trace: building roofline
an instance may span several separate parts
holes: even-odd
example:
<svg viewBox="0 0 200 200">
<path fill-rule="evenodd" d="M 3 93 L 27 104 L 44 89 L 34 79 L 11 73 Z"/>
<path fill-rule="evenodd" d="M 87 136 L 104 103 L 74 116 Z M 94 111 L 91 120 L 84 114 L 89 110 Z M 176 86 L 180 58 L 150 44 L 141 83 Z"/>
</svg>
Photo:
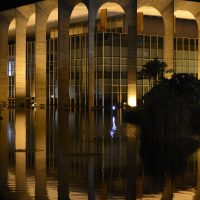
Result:
<svg viewBox="0 0 200 200">
<path fill-rule="evenodd" d="M 22 6 L 28 5 L 34 3 L 41 1 L 45 1 L 43 0 L 1 0 L 2 2 L 1 1 L 0 11 L 3 11 L 15 8 Z"/>
</svg>

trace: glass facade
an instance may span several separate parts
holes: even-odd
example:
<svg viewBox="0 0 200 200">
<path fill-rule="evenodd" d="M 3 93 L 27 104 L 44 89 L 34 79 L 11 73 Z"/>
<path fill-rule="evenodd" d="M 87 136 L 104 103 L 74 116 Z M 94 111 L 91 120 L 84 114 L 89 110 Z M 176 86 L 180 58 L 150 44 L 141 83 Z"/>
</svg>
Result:
<svg viewBox="0 0 200 200">
<path fill-rule="evenodd" d="M 127 59 L 128 55 L 127 42 L 127 34 L 117 33 L 107 33 L 97 33 L 95 43 L 95 93 L 96 105 L 101 106 L 111 105 L 117 103 L 121 104 L 127 101 Z"/>
<path fill-rule="evenodd" d="M 198 39 L 196 38 L 174 38 L 174 59 L 175 73 L 187 73 L 195 76 L 196 77 L 197 77 L 198 69 Z"/>
<path fill-rule="evenodd" d="M 51 39 L 47 40 L 47 103 L 50 104 L 55 104 L 57 103 L 58 91 L 57 86 L 58 88 L 58 63 L 57 65 L 58 57 L 58 42 L 57 38 L 53 38 L 55 39 Z"/>
<path fill-rule="evenodd" d="M 87 52 L 88 46 L 88 35 L 86 34 L 80 34 L 82 35 L 70 36 L 70 84 L 69 93 L 71 105 L 86 105 L 87 103 L 86 98 L 87 100 L 88 86 L 88 50 Z"/>
<path fill-rule="evenodd" d="M 120 105 L 127 101 L 127 93 L 128 87 L 127 83 L 128 51 L 128 47 L 127 34 L 124 29 L 124 15 L 120 15 L 121 16 L 108 17 L 106 32 L 100 32 L 100 20 L 96 19 L 95 48 L 95 60 L 94 58 L 95 69 L 94 73 L 95 79 L 94 85 L 95 89 L 95 106 L 104 106 L 116 104 Z M 70 23 L 69 51 L 70 63 L 69 62 L 70 69 L 69 80 L 70 86 L 69 88 L 70 104 L 78 106 L 87 106 L 88 84 L 88 28 L 87 24 L 84 20 L 83 22 Z M 197 76 L 198 70 L 198 38 L 184 38 L 176 37 L 174 40 L 174 73 L 188 73 Z M 47 41 L 47 104 L 56 104 L 58 97 L 58 34 L 57 27 L 51 26 Z M 137 46 L 137 72 L 141 71 L 143 65 L 152 59 L 157 57 L 161 62 L 163 59 L 163 49 L 164 47 L 163 36 L 159 35 L 147 35 L 138 35 Z M 35 46 L 34 41 L 30 42 L 27 42 L 27 53 L 26 57 L 27 63 L 26 73 L 27 89 L 27 96 L 34 99 L 35 95 Z M 9 82 L 9 98 L 15 98 L 15 44 L 9 45 L 9 46 L 8 72 Z M 150 88 L 148 79 L 140 79 L 138 75 L 137 84 L 137 98 L 140 99 Z"/>
<path fill-rule="evenodd" d="M 8 82 L 9 87 L 8 96 L 9 100 L 11 100 L 12 102 L 12 100 L 15 96 L 15 44 L 9 44 L 8 49 L 8 64 L 7 68 Z"/>
<path fill-rule="evenodd" d="M 157 36 L 149 35 L 140 35 L 138 36 L 137 47 L 137 72 L 139 72 L 142 70 L 142 66 L 148 62 L 149 61 L 157 57 L 158 59 L 162 61 L 163 57 L 163 37 L 161 36 L 155 35 Z M 149 91 L 150 87 L 149 85 L 149 81 L 146 79 L 137 79 L 137 98 L 140 99 L 145 93 Z"/>
</svg>

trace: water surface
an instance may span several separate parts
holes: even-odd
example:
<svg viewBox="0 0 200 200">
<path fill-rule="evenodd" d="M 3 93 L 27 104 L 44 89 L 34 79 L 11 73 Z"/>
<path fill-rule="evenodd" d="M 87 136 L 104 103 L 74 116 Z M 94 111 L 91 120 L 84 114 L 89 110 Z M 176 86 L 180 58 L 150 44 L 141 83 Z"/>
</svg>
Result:
<svg viewBox="0 0 200 200">
<path fill-rule="evenodd" d="M 121 113 L 89 113 L 78 111 L 70 112 L 51 109 L 24 110 L 4 109 L 2 113 L 3 119 L 0 123 L 0 199 L 19 200 L 30 200 L 34 199 L 49 200 L 65 199 L 78 200 L 117 200 L 121 199 L 131 200 L 138 199 L 145 200 L 166 199 L 185 200 L 200 199 L 200 148 L 189 141 L 182 141 L 159 144 L 155 141 L 141 141 L 139 128 L 137 126 L 123 122 Z"/>
</svg>

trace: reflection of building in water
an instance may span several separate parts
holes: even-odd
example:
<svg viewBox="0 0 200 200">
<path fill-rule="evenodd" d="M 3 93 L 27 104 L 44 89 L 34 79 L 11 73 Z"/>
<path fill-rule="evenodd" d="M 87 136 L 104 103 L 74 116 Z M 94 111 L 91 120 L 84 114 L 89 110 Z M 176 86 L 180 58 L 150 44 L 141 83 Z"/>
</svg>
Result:
<svg viewBox="0 0 200 200">
<path fill-rule="evenodd" d="M 135 149 L 136 142 L 134 139 L 133 131 L 136 127 L 130 126 L 121 130 L 121 125 L 116 121 L 118 129 L 116 134 L 111 138 L 109 131 L 112 126 L 112 117 L 105 118 L 108 125 L 103 126 L 100 117 L 92 119 L 92 115 L 87 119 L 86 114 L 80 114 L 70 113 L 69 116 L 70 131 L 65 130 L 61 136 L 64 139 L 68 138 L 67 155 L 62 157 L 67 159 L 68 167 L 61 167 L 68 172 L 68 180 L 70 197 L 75 198 L 80 195 L 86 199 L 88 196 L 87 186 L 88 176 L 89 158 L 92 158 L 92 165 L 94 180 L 94 191 L 97 197 L 103 197 L 107 196 L 107 199 L 118 196 L 123 199 L 127 189 L 127 171 L 129 167 L 136 163 L 135 158 L 137 158 L 137 172 L 130 183 L 134 185 L 134 180 L 137 185 L 137 195 L 138 199 L 147 198 L 151 196 L 157 195 L 163 192 L 164 182 L 162 181 L 156 185 L 150 176 L 144 171 L 143 164 L 138 157 L 138 148 Z M 9 180 L 2 184 L 8 184 L 9 191 L 21 190 L 21 194 L 24 192 L 28 199 L 36 194 L 51 199 L 57 199 L 57 195 L 58 182 L 57 177 L 58 151 L 59 147 L 58 140 L 58 136 L 57 111 L 53 110 L 45 111 L 46 110 L 21 112 L 10 110 L 7 115 L 9 120 L 2 121 L 3 127 L 7 128 L 7 136 L 0 134 L 1 138 L 9 142 L 0 147 L 3 152 L 10 151 L 6 154 L 0 154 L 4 159 L 0 166 L 1 167 L 0 176 L 6 179 L 0 179 L 0 181 Z M 194 195 L 194 188 L 197 185 L 196 196 L 198 196 L 199 180 L 195 178 L 199 172 L 199 157 L 198 152 L 190 155 L 186 164 L 186 168 L 182 175 L 175 179 L 174 186 L 174 197 L 190 195 Z M 16 148 L 17 137 L 22 137 L 23 146 Z M 20 127 L 16 124 L 22 119 L 25 125 Z M 94 131 L 91 132 L 91 121 L 94 121 Z M 193 190 L 188 190 L 188 192 L 184 192 L 189 185 Z M 22 127 L 25 134 L 21 135 Z M 129 138 L 125 137 L 128 132 Z M 28 129 L 26 125 L 33 128 Z M 129 160 L 127 157 L 129 151 Z M 93 149 L 91 153 L 91 145 Z M 25 152 L 22 147 L 27 150 Z M 109 124 L 107 119 L 110 119 Z"/>
<path fill-rule="evenodd" d="M 9 30 L 1 32 L 1 66 L 2 70 L 0 76 L 2 77 L 0 85 L 1 100 L 7 102 L 8 100 L 16 102 L 17 104 L 34 101 L 38 104 L 62 104 L 98 106 L 106 106 L 111 104 L 127 102 L 132 106 L 136 104 L 136 99 L 140 99 L 149 89 L 148 80 L 136 78 L 137 73 L 141 70 L 143 64 L 156 57 L 160 60 L 166 61 L 169 67 L 173 69 L 176 73 L 188 73 L 198 77 L 198 30 L 197 23 L 199 19 L 195 18 L 199 12 L 195 3 L 175 0 L 164 2 L 162 0 L 147 2 L 149 1 L 138 1 L 138 6 L 136 1 L 116 1 L 120 4 L 112 3 L 108 3 L 102 4 L 106 1 L 90 1 L 84 5 L 83 3 L 75 4 L 75 1 L 65 1 L 48 0 L 12 10 L 0 14 L 7 19 L 1 26 L 1 30 Z M 8 51 L 8 57 L 5 55 Z"/>
<path fill-rule="evenodd" d="M 58 153 L 59 146 L 58 141 L 58 136 L 57 111 L 53 110 L 46 111 L 44 110 L 32 110 L 23 112 L 19 111 L 9 110 L 9 121 L 7 126 L 9 155 L 9 164 L 8 168 L 9 176 L 8 185 L 11 191 L 20 190 L 21 194 L 25 193 L 27 200 L 35 195 L 42 197 L 48 197 L 50 199 L 57 199 L 58 179 L 57 181 Z M 93 158 L 93 163 L 92 167 L 94 174 L 94 191 L 97 196 L 114 196 L 122 198 L 126 190 L 126 171 L 127 161 L 126 157 L 127 149 L 127 137 L 118 133 L 111 138 L 109 131 L 112 126 L 111 120 L 109 127 L 102 127 L 102 123 L 98 124 L 101 128 L 89 133 L 88 131 L 91 126 L 88 121 L 80 120 L 85 119 L 85 115 L 70 113 L 70 123 L 72 127 L 69 132 L 65 130 L 62 135 L 64 141 L 68 137 L 67 155 L 63 155 L 63 159 L 67 158 L 68 168 L 62 165 L 62 170 L 67 171 L 69 175 L 68 180 L 69 183 L 70 197 L 76 198 L 80 195 L 87 200 L 88 192 L 86 187 L 88 179 L 89 158 Z M 19 121 L 23 121 L 23 126 L 16 126 Z M 16 146 L 18 140 L 17 137 L 21 137 L 21 142 Z M 92 116 L 87 120 L 95 122 Z M 20 135 L 21 130 L 24 134 Z M 76 126 L 73 130 L 74 123 Z M 91 153 L 91 145 L 93 148 Z"/>
</svg>

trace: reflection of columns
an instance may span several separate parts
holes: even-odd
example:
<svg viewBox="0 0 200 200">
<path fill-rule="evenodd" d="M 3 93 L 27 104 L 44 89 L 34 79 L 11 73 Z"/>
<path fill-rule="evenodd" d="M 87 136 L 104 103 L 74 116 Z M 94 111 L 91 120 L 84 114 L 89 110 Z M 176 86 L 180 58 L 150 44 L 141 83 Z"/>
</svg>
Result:
<svg viewBox="0 0 200 200">
<path fill-rule="evenodd" d="M 172 0 L 171 1 L 167 6 L 162 13 L 163 18 L 164 22 L 164 46 L 163 50 L 164 50 L 163 54 L 164 60 L 167 64 L 168 65 L 168 69 L 174 69 L 173 59 L 174 55 L 174 1 Z"/>
<path fill-rule="evenodd" d="M 35 150 L 36 148 L 35 157 L 35 162 L 36 180 L 35 189 L 36 199 L 38 200 L 42 200 L 46 199 L 47 194 L 46 189 L 46 112 L 47 111 L 38 109 L 36 112 L 36 118 L 35 137 Z"/>
<path fill-rule="evenodd" d="M 20 11 L 19 7 L 17 10 L 16 8 L 16 103 L 17 105 L 24 104 L 25 104 L 26 90 L 26 34 L 27 22 L 28 20 L 24 13 Z"/>
<path fill-rule="evenodd" d="M 94 107 L 94 85 L 95 81 L 94 70 L 94 46 L 95 42 L 94 39 L 95 25 L 96 15 L 95 2 L 90 0 L 89 3 L 89 11 L 88 32 L 88 59 L 89 57 L 88 64 L 88 96 L 87 100 L 88 106 L 89 109 L 93 107 Z"/>
<path fill-rule="evenodd" d="M 67 1 L 58 0 L 58 104 L 62 106 L 67 104 L 68 106 L 69 102 L 69 70 L 70 68 L 69 63 L 70 65 L 69 56 L 69 28 L 70 18 L 71 12 L 70 7 L 67 3 Z"/>
<path fill-rule="evenodd" d="M 46 104 L 46 56 L 46 25 L 48 17 L 48 15 L 46 12 L 46 10 L 42 9 L 39 4 L 36 4 L 36 47 L 35 54 L 36 70 L 35 74 L 36 82 L 36 94 L 35 92 L 36 97 L 35 97 L 37 105 L 38 104 Z"/>
<path fill-rule="evenodd" d="M 166 177 L 165 182 L 164 189 L 163 190 L 163 194 L 161 200 L 172 200 L 173 198 L 173 183 L 172 178 L 168 177 Z"/>
<path fill-rule="evenodd" d="M 126 15 L 126 20 L 128 20 L 127 24 L 128 26 L 128 42 L 127 40 L 128 46 L 128 104 L 131 106 L 136 106 L 136 85 L 137 79 L 136 81 L 137 63 L 137 1 L 130 1 L 126 7 L 127 7 L 127 10 L 125 10 L 127 17 Z"/>
<path fill-rule="evenodd" d="M 88 200 L 95 200 L 95 193 L 94 176 L 94 160 L 95 148 L 94 131 L 94 114 L 93 112 L 89 112 L 88 118 L 88 122 L 87 127 L 88 125 L 90 132 L 89 130 L 88 140 L 89 144 L 88 145 Z"/>
<path fill-rule="evenodd" d="M 8 53 L 8 22 L 4 18 L 0 16 L 0 51 L 0 95 L 0 101 L 7 102 L 8 92 L 8 88 L 7 71 Z"/>
<path fill-rule="evenodd" d="M 59 108 L 58 111 L 58 127 L 57 138 L 58 136 L 57 143 L 57 163 L 58 183 L 58 199 L 61 200 L 69 200 L 69 163 L 68 158 L 69 146 L 68 141 L 69 143 L 69 113 L 64 111 L 63 110 Z"/>
<path fill-rule="evenodd" d="M 7 192 L 7 185 L 6 185 L 8 176 L 7 178 L 8 158 L 8 133 L 7 129 L 8 125 L 8 112 L 7 110 L 2 112 L 4 118 L 2 122 L 0 122 L 0 192 L 2 196 Z"/>
<path fill-rule="evenodd" d="M 195 198 L 193 198 L 197 200 L 200 199 L 200 149 L 198 149 L 197 152 L 197 182 L 196 191 Z"/>
<path fill-rule="evenodd" d="M 16 199 L 20 198 L 23 194 L 23 200 L 28 199 L 28 197 L 26 193 L 26 152 L 25 154 L 26 148 L 26 112 L 21 110 L 16 110 L 16 123 L 15 121 L 16 127 L 15 146 L 17 152 L 16 153 L 16 191 L 18 191 L 16 194 Z"/>
<path fill-rule="evenodd" d="M 99 199 L 100 200 L 107 200 L 107 184 L 103 182 L 102 182 L 100 190 Z"/>
<path fill-rule="evenodd" d="M 127 187 L 126 196 L 126 200 L 136 200 L 136 128 L 131 128 L 128 124 L 127 131 L 128 129 L 127 136 Z"/>
</svg>

